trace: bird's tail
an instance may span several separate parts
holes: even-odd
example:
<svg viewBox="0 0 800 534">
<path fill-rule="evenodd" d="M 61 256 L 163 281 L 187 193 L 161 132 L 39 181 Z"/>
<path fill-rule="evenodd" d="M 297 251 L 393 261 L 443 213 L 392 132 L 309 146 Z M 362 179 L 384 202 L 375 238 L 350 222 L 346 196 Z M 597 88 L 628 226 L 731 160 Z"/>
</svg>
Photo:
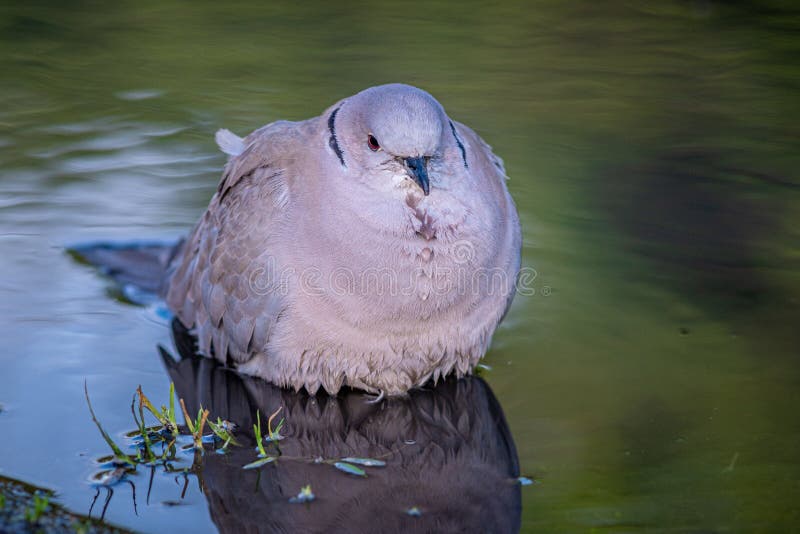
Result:
<svg viewBox="0 0 800 534">
<path fill-rule="evenodd" d="M 105 242 L 84 244 L 68 248 L 68 253 L 79 262 L 93 266 L 101 273 L 119 284 L 124 296 L 138 304 L 147 304 L 160 296 L 168 266 L 176 251 L 183 244 L 182 240 L 177 243 L 173 242 L 141 242 L 111 243 Z"/>
</svg>

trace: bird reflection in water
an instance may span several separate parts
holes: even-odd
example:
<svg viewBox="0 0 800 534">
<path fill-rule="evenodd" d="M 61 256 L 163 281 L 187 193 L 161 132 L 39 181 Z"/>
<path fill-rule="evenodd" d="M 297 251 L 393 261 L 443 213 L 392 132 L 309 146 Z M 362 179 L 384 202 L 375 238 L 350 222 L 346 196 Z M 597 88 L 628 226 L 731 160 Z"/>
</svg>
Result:
<svg viewBox="0 0 800 534">
<path fill-rule="evenodd" d="M 162 349 L 164 362 L 179 398 L 184 399 L 189 413 L 197 413 L 201 406 L 210 410 L 212 421 L 218 417 L 236 423 L 238 447 L 231 447 L 226 454 L 197 454 L 192 469 L 207 500 L 212 518 L 220 532 L 518 532 L 520 524 L 521 506 L 518 456 L 501 407 L 486 383 L 480 377 L 451 378 L 435 386 L 412 390 L 407 396 L 370 404 L 362 391 L 343 390 L 335 397 L 283 390 L 260 379 L 238 375 L 215 360 L 195 355 L 193 337 L 175 320 L 172 332 L 179 355 L 177 359 Z M 242 469 L 255 458 L 256 439 L 253 429 L 257 414 L 273 414 L 280 406 L 285 422 L 281 430 L 279 459 L 256 469 Z M 327 459 L 380 458 L 385 467 L 361 467 L 368 476 L 357 476 L 335 469 Z M 313 492 L 313 501 L 298 504 L 296 497 L 303 487 Z"/>
</svg>

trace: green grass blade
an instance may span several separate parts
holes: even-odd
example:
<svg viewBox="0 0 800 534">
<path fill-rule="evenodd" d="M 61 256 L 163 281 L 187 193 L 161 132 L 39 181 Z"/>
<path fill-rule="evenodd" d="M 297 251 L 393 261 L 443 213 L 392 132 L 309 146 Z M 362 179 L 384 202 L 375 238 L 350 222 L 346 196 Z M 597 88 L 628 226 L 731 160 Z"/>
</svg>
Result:
<svg viewBox="0 0 800 534">
<path fill-rule="evenodd" d="M 276 458 L 271 456 L 267 456 L 269 457 L 262 458 L 250 463 L 246 464 L 242 469 L 252 469 L 257 468 L 272 462 L 276 460 Z"/>
<path fill-rule="evenodd" d="M 347 457 L 340 460 L 343 462 L 361 465 L 368 467 L 384 467 L 386 464 L 386 462 L 370 458 L 361 458 Z"/>
<path fill-rule="evenodd" d="M 175 426 L 177 429 L 177 423 L 175 419 L 175 402 L 174 404 L 175 389 L 174 382 L 170 382 L 169 401 L 169 410 L 168 415 L 170 420 Z"/>
<path fill-rule="evenodd" d="M 362 477 L 367 477 L 366 472 L 361 468 L 349 463 L 341 461 L 334 462 L 334 467 L 346 473 Z"/>
<path fill-rule="evenodd" d="M 124 462 L 135 466 L 135 464 L 120 448 L 107 433 L 102 427 L 93 410 L 88 393 L 88 387 L 85 380 L 84 385 L 85 396 L 92 419 L 103 437 L 112 450 L 117 459 Z"/>
</svg>

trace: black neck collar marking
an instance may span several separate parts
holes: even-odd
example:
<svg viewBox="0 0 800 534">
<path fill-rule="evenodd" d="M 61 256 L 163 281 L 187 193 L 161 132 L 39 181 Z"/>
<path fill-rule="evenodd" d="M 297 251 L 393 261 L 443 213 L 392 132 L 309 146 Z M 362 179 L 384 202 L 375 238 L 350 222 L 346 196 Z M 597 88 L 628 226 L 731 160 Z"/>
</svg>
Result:
<svg viewBox="0 0 800 534">
<path fill-rule="evenodd" d="M 449 121 L 450 126 L 458 147 L 460 149 L 465 168 L 468 168 L 468 166 L 465 148 L 458 135 L 455 127 L 452 121 Z"/>
<path fill-rule="evenodd" d="M 343 153 L 338 143 L 335 130 L 335 119 L 340 107 L 334 110 L 330 115 L 328 119 L 328 126 L 330 133 L 329 144 L 332 149 L 335 153 L 339 159 L 342 165 L 346 167 L 345 162 L 343 158 Z"/>
</svg>

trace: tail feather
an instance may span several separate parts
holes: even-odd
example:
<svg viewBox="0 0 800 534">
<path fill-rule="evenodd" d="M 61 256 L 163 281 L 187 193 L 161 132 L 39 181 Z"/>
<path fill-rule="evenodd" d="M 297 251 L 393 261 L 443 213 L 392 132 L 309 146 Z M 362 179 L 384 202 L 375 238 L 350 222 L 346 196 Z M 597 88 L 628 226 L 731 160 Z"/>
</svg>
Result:
<svg viewBox="0 0 800 534">
<path fill-rule="evenodd" d="M 131 286 L 140 292 L 144 292 L 156 297 L 160 294 L 167 268 L 175 250 L 182 243 L 134 242 L 132 243 L 94 243 L 81 245 L 69 248 L 68 252 L 80 262 L 94 266 L 102 273 L 121 285 L 123 289 Z"/>
</svg>

